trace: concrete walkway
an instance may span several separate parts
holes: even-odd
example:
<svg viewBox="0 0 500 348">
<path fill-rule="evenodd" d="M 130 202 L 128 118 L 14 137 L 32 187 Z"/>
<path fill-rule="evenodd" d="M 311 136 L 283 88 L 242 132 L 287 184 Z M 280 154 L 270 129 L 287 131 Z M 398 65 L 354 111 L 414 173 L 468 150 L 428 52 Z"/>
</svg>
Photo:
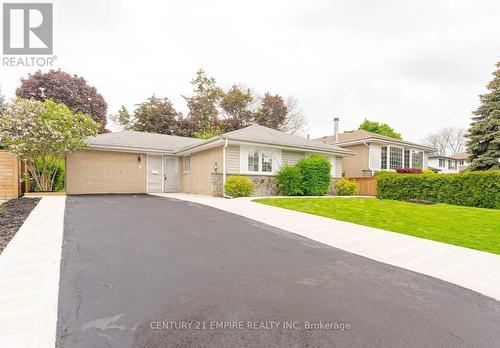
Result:
<svg viewBox="0 0 500 348">
<path fill-rule="evenodd" d="M 500 300 L 500 255 L 475 250 L 392 232 L 295 211 L 274 207 L 252 202 L 252 198 L 227 199 L 201 195 L 178 193 L 155 194 L 206 205 L 236 214 L 285 230 L 298 234 L 325 244 L 382 262 L 427 275 L 450 282 Z"/>
<path fill-rule="evenodd" d="M 0 346 L 4 348 L 19 347 L 54 347 L 56 334 L 59 275 L 65 203 L 66 197 L 59 196 L 43 197 L 33 210 L 17 233 L 0 256 Z"/>
</svg>

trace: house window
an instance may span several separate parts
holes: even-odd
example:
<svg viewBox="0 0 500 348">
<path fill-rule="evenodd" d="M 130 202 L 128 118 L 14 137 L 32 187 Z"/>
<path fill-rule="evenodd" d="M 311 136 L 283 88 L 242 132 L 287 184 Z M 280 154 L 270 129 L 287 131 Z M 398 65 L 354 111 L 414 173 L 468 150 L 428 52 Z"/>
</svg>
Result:
<svg viewBox="0 0 500 348">
<path fill-rule="evenodd" d="M 448 169 L 453 170 L 455 169 L 455 161 L 449 160 L 448 163 Z"/>
<path fill-rule="evenodd" d="M 272 152 L 262 152 L 262 157 L 261 155 L 262 161 L 262 172 L 272 172 Z"/>
<path fill-rule="evenodd" d="M 423 168 L 423 152 L 421 151 L 412 150 L 412 167 L 415 168 Z"/>
<path fill-rule="evenodd" d="M 439 159 L 439 167 L 445 167 L 445 160 L 443 159 Z"/>
<path fill-rule="evenodd" d="M 410 151 L 409 149 L 405 149 L 404 152 L 404 168 L 409 168 L 410 166 Z"/>
<path fill-rule="evenodd" d="M 381 149 L 381 169 L 387 169 L 387 146 L 382 146 Z"/>
<path fill-rule="evenodd" d="M 259 160 L 260 154 L 258 150 L 249 150 L 248 155 L 248 171 L 254 172 L 258 172 L 259 170 Z"/>
<path fill-rule="evenodd" d="M 391 146 L 389 149 L 389 169 L 395 169 L 400 168 L 402 167 L 403 155 L 403 150 L 402 148 L 394 147 Z"/>
<path fill-rule="evenodd" d="M 459 165 L 463 166 L 464 165 L 464 161 L 462 159 L 460 162 L 459 160 Z"/>
<path fill-rule="evenodd" d="M 183 171 L 185 172 L 189 172 L 191 168 L 190 156 L 184 156 L 183 159 Z"/>
</svg>

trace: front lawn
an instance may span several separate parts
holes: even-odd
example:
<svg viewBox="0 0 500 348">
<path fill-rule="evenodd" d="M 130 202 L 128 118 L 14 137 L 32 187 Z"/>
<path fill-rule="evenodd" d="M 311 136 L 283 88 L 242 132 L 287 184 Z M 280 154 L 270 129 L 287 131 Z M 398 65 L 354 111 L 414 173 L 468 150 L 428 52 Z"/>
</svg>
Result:
<svg viewBox="0 0 500 348">
<path fill-rule="evenodd" d="M 257 199 L 256 202 L 322 216 L 396 232 L 493 253 L 500 254 L 500 210 L 457 206 L 444 204 L 424 205 L 399 201 L 364 198 L 319 198 L 275 198 Z"/>
</svg>

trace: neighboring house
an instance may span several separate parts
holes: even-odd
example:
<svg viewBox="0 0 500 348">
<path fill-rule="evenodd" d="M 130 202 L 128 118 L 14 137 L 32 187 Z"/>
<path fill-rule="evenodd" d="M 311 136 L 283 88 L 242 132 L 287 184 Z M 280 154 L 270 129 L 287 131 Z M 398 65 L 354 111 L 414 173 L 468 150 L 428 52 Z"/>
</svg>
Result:
<svg viewBox="0 0 500 348">
<path fill-rule="evenodd" d="M 443 156 L 437 155 L 431 155 L 428 160 L 428 164 L 429 168 L 436 169 L 439 174 L 457 173 L 459 172 L 458 163 L 459 161 L 452 157 Z"/>
<path fill-rule="evenodd" d="M 457 160 L 458 162 L 458 171 L 461 172 L 465 170 L 469 165 L 469 154 L 465 152 L 463 152 L 455 155 L 451 156 L 450 157 Z"/>
<path fill-rule="evenodd" d="M 333 145 L 324 144 L 258 125 L 254 125 L 206 140 L 158 134 L 129 131 L 101 134 L 88 140 L 88 148 L 66 155 L 66 193 L 71 194 L 112 193 L 180 192 L 222 195 L 222 188 L 226 178 L 232 175 L 241 175 L 249 177 L 257 186 L 255 195 L 272 195 L 276 193 L 275 173 L 285 164 L 293 165 L 301 159 L 313 155 L 322 155 L 328 158 L 332 165 L 331 177 L 342 177 L 342 157 L 355 155 L 352 151 Z"/>
<path fill-rule="evenodd" d="M 361 130 L 348 131 L 343 133 L 338 134 L 338 120 L 336 117 L 334 135 L 316 139 L 316 141 L 328 144 L 333 144 L 352 151 L 357 154 L 352 157 L 347 157 L 343 158 L 343 169 L 346 176 L 353 178 L 367 176 L 372 176 L 376 171 L 391 170 L 395 170 L 399 168 L 416 168 L 427 169 L 428 165 L 428 156 L 436 150 L 430 147 Z"/>
</svg>

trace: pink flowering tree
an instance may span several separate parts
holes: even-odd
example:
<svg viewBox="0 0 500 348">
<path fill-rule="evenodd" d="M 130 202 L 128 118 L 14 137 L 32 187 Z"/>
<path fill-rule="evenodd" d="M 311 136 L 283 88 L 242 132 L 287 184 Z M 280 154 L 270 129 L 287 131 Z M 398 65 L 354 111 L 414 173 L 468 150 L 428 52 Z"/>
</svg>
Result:
<svg viewBox="0 0 500 348">
<path fill-rule="evenodd" d="M 12 103 L 8 104 L 0 120 L 0 142 L 15 155 L 27 160 L 28 170 L 36 184 L 36 191 L 52 191 L 56 172 L 50 169 L 54 162 L 62 160 L 66 152 L 80 149 L 86 146 L 85 137 L 97 135 L 100 125 L 89 116 L 81 113 L 73 113 L 68 107 L 61 103 L 57 103 L 51 100 L 40 101 L 19 99 Z"/>
</svg>

